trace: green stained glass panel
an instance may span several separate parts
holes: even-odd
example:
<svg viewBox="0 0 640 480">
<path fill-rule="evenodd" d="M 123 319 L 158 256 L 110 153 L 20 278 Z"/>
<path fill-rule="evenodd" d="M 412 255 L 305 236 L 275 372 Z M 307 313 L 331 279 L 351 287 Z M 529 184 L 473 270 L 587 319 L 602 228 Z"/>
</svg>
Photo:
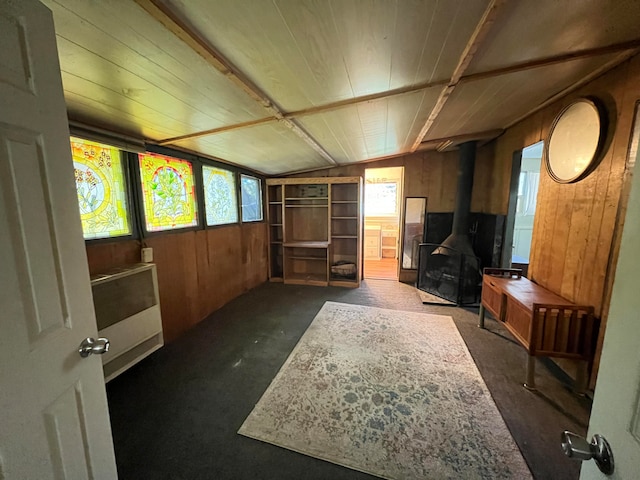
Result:
<svg viewBox="0 0 640 480">
<path fill-rule="evenodd" d="M 139 163 L 146 227 L 147 231 L 158 231 L 197 226 L 198 222 L 193 170 L 192 164 L 187 161 L 156 154 L 139 154 Z"/>
</svg>

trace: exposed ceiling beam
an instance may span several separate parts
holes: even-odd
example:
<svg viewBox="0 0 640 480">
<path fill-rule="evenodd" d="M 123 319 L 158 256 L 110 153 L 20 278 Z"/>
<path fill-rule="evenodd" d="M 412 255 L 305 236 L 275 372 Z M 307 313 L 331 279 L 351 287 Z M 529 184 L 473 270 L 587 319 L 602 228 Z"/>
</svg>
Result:
<svg viewBox="0 0 640 480">
<path fill-rule="evenodd" d="M 626 52 L 622 55 L 623 60 L 616 60 L 608 63 L 592 75 L 585 77 L 591 79 L 614 67 L 631 56 L 635 55 L 640 47 L 640 38 L 631 41 L 614 44 L 608 46 L 582 50 L 570 53 L 541 58 L 486 71 L 460 76 L 458 83 L 467 83 L 516 72 L 553 65 L 559 63 L 619 52 Z M 449 86 L 450 81 L 443 80 L 434 82 L 427 82 L 343 100 L 290 112 L 282 112 L 282 116 L 287 119 L 297 118 L 335 110 L 358 104 L 399 96 L 445 85 Z M 196 132 L 176 137 L 168 138 L 157 142 L 161 145 L 172 143 L 182 140 L 200 137 L 263 124 L 278 120 L 275 116 L 263 118 Z M 560 95 L 564 95 L 567 90 L 563 90 Z M 421 149 L 422 141 L 417 150 Z M 524 116 L 531 115 L 531 111 Z M 545 102 L 545 106 L 551 102 Z"/>
<path fill-rule="evenodd" d="M 202 57 L 212 66 L 225 76 L 243 91 L 267 110 L 272 117 L 281 122 L 299 136 L 332 165 L 337 165 L 337 163 L 328 152 L 309 135 L 295 120 L 284 118 L 283 113 L 276 103 L 257 87 L 254 83 L 219 52 L 215 49 L 165 5 L 157 0 L 135 0 L 138 4 L 160 23 Z"/>
<path fill-rule="evenodd" d="M 514 125 L 562 98 L 577 90 L 581 87 L 592 81 L 604 73 L 614 68 L 638 53 L 640 53 L 640 48 L 624 52 L 617 56 L 611 61 L 606 63 L 599 68 L 584 77 L 576 83 L 562 90 L 531 110 L 520 116 L 505 126 L 505 129 L 511 128 Z"/>
<path fill-rule="evenodd" d="M 339 101 L 295 111 L 287 112 L 282 112 L 282 117 L 286 119 L 292 119 L 327 112 L 354 105 L 397 96 L 418 92 L 429 88 L 441 86 L 447 84 L 446 80 L 432 82 L 426 82 L 361 96 L 351 98 Z M 275 116 L 272 116 L 263 118 L 196 132 L 176 137 L 168 138 L 160 141 L 159 144 L 167 144 L 187 139 L 211 135 L 237 129 L 249 127 L 267 123 L 278 120 Z"/>
<path fill-rule="evenodd" d="M 284 114 L 285 118 L 298 118 L 319 113 L 323 113 L 358 104 L 365 103 L 377 100 L 389 98 L 417 92 L 434 87 L 442 86 L 448 84 L 447 80 L 443 80 L 432 82 L 425 82 L 361 96 L 351 98 L 323 105 L 316 106 L 296 111 L 292 111 Z"/>
<path fill-rule="evenodd" d="M 489 4 L 463 52 L 447 86 L 442 91 L 425 124 L 418 135 L 412 146 L 411 151 L 415 151 L 420 145 L 423 139 L 431 128 L 439 114 L 456 87 L 464 73 L 470 64 L 476 52 L 489 33 L 498 15 L 500 9 L 508 0 L 493 0 Z"/>
<path fill-rule="evenodd" d="M 637 52 L 640 47 L 640 39 L 558 55 L 536 59 L 482 72 L 464 74 L 496 19 L 499 9 L 508 0 L 495 0 L 489 5 L 461 56 L 459 61 L 450 79 L 416 84 L 289 112 L 284 111 L 226 59 L 161 3 L 156 0 L 136 0 L 146 11 L 187 44 L 218 70 L 264 107 L 271 115 L 266 117 L 164 139 L 156 142 L 161 145 L 173 144 L 183 140 L 202 137 L 265 124 L 275 121 L 283 122 L 331 163 L 336 165 L 335 160 L 294 120 L 299 118 L 369 102 L 408 94 L 440 86 L 444 86 L 437 101 L 411 150 L 425 150 L 427 144 L 432 145 L 436 142 L 440 143 L 449 139 L 422 141 L 431 127 L 457 85 L 521 71 L 548 66 L 574 60 L 625 51 L 624 59 L 608 63 L 587 78 L 591 79 L 606 71 Z M 547 105 L 577 87 L 571 86 L 513 122 L 508 127 Z"/>
<path fill-rule="evenodd" d="M 478 140 L 476 141 L 491 140 L 501 135 L 504 131 L 504 129 L 493 129 L 485 131 L 477 132 L 430 140 L 422 142 L 416 151 L 435 150 L 441 151 L 445 149 L 467 141 Z"/>
<path fill-rule="evenodd" d="M 196 132 L 179 136 L 164 139 L 158 142 L 158 144 L 163 145 L 171 144 L 183 140 L 202 137 L 244 128 L 265 124 L 277 120 L 277 118 L 272 116 L 263 118 L 220 127 Z"/>
<path fill-rule="evenodd" d="M 640 46 L 640 38 L 631 41 L 623 42 L 602 47 L 591 48 L 563 54 L 531 60 L 487 71 L 464 75 L 460 79 L 460 83 L 479 80 L 507 74 L 566 62 L 581 59 L 624 51 L 638 49 Z"/>
</svg>

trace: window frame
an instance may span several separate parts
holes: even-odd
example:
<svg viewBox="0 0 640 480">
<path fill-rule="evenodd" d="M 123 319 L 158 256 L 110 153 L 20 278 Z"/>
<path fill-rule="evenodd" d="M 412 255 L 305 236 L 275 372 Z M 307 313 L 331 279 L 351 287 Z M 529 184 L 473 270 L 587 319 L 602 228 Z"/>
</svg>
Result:
<svg viewBox="0 0 640 480">
<path fill-rule="evenodd" d="M 100 143 L 115 148 L 120 152 L 126 192 L 127 212 L 132 234 L 126 235 L 94 239 L 84 239 L 85 246 L 132 241 L 143 242 L 147 238 L 171 234 L 230 227 L 236 225 L 262 223 L 266 222 L 265 201 L 266 189 L 264 188 L 265 176 L 256 172 L 206 156 L 154 144 L 145 144 L 145 148 L 139 150 L 127 149 L 111 144 L 107 141 L 97 140 L 78 134 L 71 134 L 68 139 L 74 138 L 90 142 Z M 198 210 L 198 225 L 194 226 L 156 231 L 147 231 L 142 186 L 138 160 L 140 153 L 158 154 L 190 162 L 192 166 L 196 193 L 196 202 Z M 236 199 L 238 218 L 237 222 L 208 226 L 206 220 L 206 210 L 202 169 L 204 165 L 232 172 L 236 183 Z M 242 222 L 242 205 L 241 178 L 242 174 L 255 179 L 259 181 L 261 209 L 261 219 Z M 71 147 L 69 143 L 71 157 Z"/>
<path fill-rule="evenodd" d="M 199 213 L 199 225 L 190 227 L 158 231 L 147 231 L 144 213 L 143 195 L 137 153 L 131 153 L 129 160 L 131 172 L 132 190 L 135 197 L 134 201 L 136 215 L 139 219 L 138 224 L 139 239 L 143 241 L 148 238 L 170 234 L 194 231 L 227 228 L 236 225 L 240 226 L 244 223 L 265 223 L 265 203 L 264 199 L 265 191 L 263 187 L 265 177 L 255 172 L 205 156 L 154 144 L 147 144 L 143 153 L 150 153 L 163 155 L 191 162 L 195 177 L 196 199 Z M 234 174 L 237 186 L 236 191 L 236 198 L 238 213 L 238 221 L 234 223 L 208 226 L 206 220 L 206 209 L 204 197 L 204 191 L 202 169 L 203 165 L 210 166 L 230 171 Z M 259 180 L 262 194 L 262 221 L 242 222 L 240 175 L 243 174 Z"/>
<path fill-rule="evenodd" d="M 125 190 L 125 196 L 127 204 L 127 220 L 128 218 L 131 233 L 126 235 L 111 236 L 100 238 L 84 238 L 84 229 L 83 232 L 83 239 L 86 245 L 95 245 L 135 240 L 140 240 L 137 210 L 134 189 L 131 182 L 131 172 L 129 158 L 131 152 L 106 142 L 86 138 L 80 135 L 75 135 L 71 134 L 69 137 L 70 156 L 73 164 L 73 154 L 71 148 L 71 139 L 101 144 L 112 148 L 116 148 L 120 153 L 120 160 L 124 178 L 123 183 Z"/>
<path fill-rule="evenodd" d="M 400 217 L 400 182 L 395 180 L 391 180 L 389 181 L 365 183 L 363 190 L 363 209 L 364 215 L 368 217 L 385 218 Z M 367 209 L 366 194 L 367 186 L 374 185 L 383 185 L 385 184 L 391 184 L 395 185 L 395 194 L 396 200 L 395 205 L 395 209 L 394 213 L 373 213 L 367 212 L 366 207 Z"/>
<path fill-rule="evenodd" d="M 239 202 L 239 206 L 240 214 L 239 219 L 241 224 L 258 223 L 265 221 L 265 207 L 264 196 L 263 179 L 257 176 L 241 173 L 240 172 L 238 185 L 239 183 L 238 193 L 240 197 Z M 251 178 L 257 180 L 260 191 L 258 197 L 260 201 L 260 208 L 261 218 L 254 220 L 249 220 L 245 221 L 243 216 L 242 207 L 243 209 L 242 200 L 242 177 Z"/>
</svg>

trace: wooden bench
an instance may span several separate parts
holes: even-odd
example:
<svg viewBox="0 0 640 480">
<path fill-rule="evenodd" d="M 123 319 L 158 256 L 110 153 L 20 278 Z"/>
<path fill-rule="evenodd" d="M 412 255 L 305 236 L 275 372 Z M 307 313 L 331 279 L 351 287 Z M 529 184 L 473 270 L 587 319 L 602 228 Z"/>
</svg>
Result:
<svg viewBox="0 0 640 480">
<path fill-rule="evenodd" d="M 483 273 L 482 298 L 479 316 L 479 327 L 484 328 L 484 318 L 486 309 L 508 329 L 518 342 L 526 349 L 528 354 L 526 388 L 535 390 L 535 356 L 541 356 L 565 358 L 579 361 L 578 375 L 575 388 L 578 393 L 583 393 L 586 388 L 588 365 L 592 358 L 594 333 L 594 310 L 592 306 L 577 305 L 553 293 L 522 276 L 520 270 L 509 269 L 485 268 Z"/>
</svg>

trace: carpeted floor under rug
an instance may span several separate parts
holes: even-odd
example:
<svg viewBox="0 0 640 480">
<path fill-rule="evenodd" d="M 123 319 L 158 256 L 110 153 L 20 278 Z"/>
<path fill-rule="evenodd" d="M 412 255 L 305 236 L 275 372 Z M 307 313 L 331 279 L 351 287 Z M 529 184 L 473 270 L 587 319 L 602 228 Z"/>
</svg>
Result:
<svg viewBox="0 0 640 480">
<path fill-rule="evenodd" d="M 238 433 L 315 457 L 388 479 L 531 479 L 530 473 L 491 397 L 451 317 L 330 302 L 326 302 L 288 358 Z"/>
</svg>

